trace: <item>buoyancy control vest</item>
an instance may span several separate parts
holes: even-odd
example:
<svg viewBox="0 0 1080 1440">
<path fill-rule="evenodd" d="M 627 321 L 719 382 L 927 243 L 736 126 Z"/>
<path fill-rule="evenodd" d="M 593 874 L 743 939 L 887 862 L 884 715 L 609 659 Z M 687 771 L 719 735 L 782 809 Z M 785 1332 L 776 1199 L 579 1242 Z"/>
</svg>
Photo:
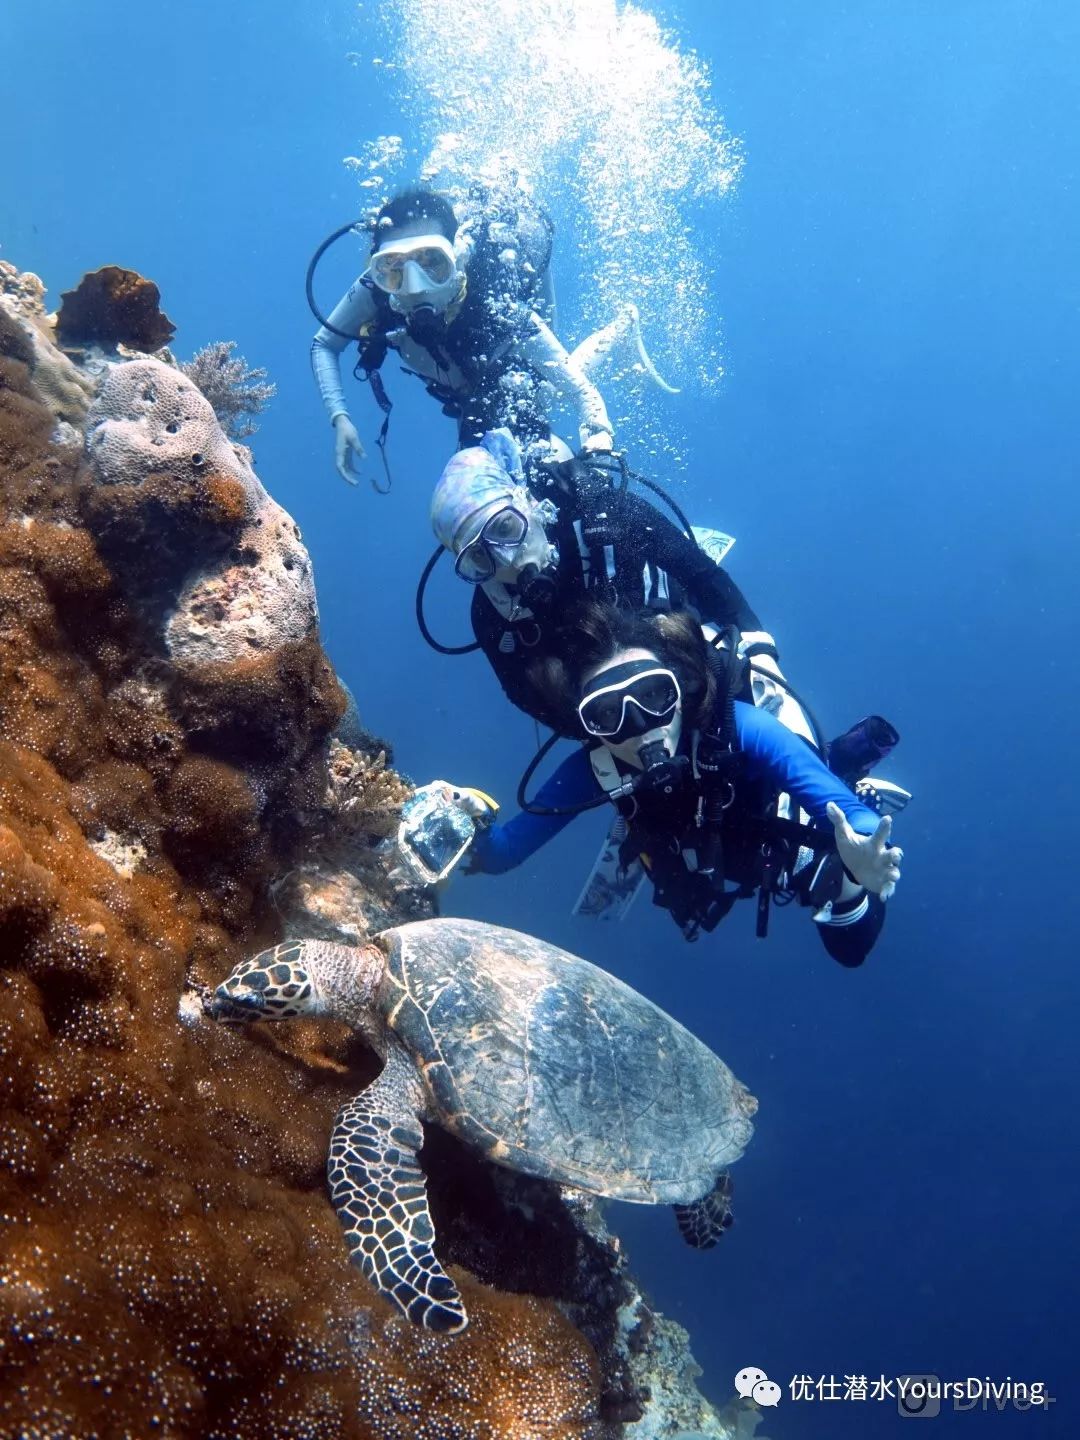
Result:
<svg viewBox="0 0 1080 1440">
<path fill-rule="evenodd" d="M 379 372 L 391 348 L 398 349 L 408 339 L 427 353 L 438 374 L 434 376 L 414 372 L 447 415 L 458 421 L 460 444 L 478 443 L 486 431 L 505 424 L 523 441 L 547 437 L 548 427 L 539 391 L 545 378 L 519 359 L 511 382 L 509 357 L 533 330 L 532 313 L 539 299 L 550 264 L 554 225 L 536 202 L 496 202 L 489 196 L 476 199 L 477 214 L 462 292 L 442 315 L 425 306 L 409 313 L 396 311 L 387 295 L 365 277 L 361 282 L 370 290 L 376 312 L 358 336 L 359 353 L 355 374 L 368 382 L 387 423 L 391 405 Z"/>
<path fill-rule="evenodd" d="M 692 734 L 689 754 L 682 755 L 678 783 L 650 783 L 650 775 L 624 762 L 601 744 L 588 752 L 594 776 L 627 824 L 619 859 L 624 872 L 642 864 L 652 883 L 654 904 L 668 910 L 688 941 L 713 930 L 740 899 L 758 896 L 756 932 L 762 939 L 767 933 L 770 903 L 795 901 L 818 908 L 834 898 L 844 877 L 830 833 L 812 828 L 786 795 L 747 779 L 735 729 L 733 697 L 745 682 L 745 668 L 733 661 L 728 663 L 711 728 Z"/>
</svg>

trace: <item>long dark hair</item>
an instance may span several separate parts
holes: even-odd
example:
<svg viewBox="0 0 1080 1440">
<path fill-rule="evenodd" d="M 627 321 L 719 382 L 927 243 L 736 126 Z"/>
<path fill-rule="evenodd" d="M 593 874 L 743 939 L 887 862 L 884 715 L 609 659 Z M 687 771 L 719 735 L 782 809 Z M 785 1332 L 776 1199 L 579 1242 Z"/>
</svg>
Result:
<svg viewBox="0 0 1080 1440">
<path fill-rule="evenodd" d="M 533 662 L 528 672 L 531 685 L 542 694 L 562 734 L 577 734 L 587 738 L 576 713 L 586 674 L 625 649 L 640 648 L 650 651 L 677 676 L 682 693 L 683 723 L 690 729 L 700 728 L 711 716 L 716 696 L 716 679 L 707 662 L 706 644 L 699 623 L 687 612 L 626 611 L 588 597 L 571 605 L 562 615 L 548 655 Z"/>
</svg>

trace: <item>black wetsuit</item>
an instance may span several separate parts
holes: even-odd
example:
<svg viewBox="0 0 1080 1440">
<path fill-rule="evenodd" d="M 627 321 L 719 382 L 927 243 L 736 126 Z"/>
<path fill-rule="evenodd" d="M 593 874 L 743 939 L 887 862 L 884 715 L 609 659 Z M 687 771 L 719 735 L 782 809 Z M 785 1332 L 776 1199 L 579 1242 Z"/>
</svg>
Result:
<svg viewBox="0 0 1080 1440">
<path fill-rule="evenodd" d="M 548 531 L 560 555 L 548 604 L 521 618 L 506 619 L 479 586 L 474 596 L 471 617 L 475 635 L 510 702 L 549 727 L 560 728 L 544 697 L 530 682 L 529 665 L 551 653 L 559 617 L 572 602 L 586 594 L 628 610 L 693 608 L 701 619 L 722 627 L 734 624 L 740 631 L 762 631 L 759 619 L 734 581 L 671 521 L 641 496 L 612 486 L 579 486 L 542 492 L 557 506 L 558 518 Z"/>
</svg>

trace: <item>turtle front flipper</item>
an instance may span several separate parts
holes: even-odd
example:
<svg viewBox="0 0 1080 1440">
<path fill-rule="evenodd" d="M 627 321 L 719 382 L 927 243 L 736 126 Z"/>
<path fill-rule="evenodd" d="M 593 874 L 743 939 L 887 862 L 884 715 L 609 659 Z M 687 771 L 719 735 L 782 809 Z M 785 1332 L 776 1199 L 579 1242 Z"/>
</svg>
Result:
<svg viewBox="0 0 1080 1440">
<path fill-rule="evenodd" d="M 411 1321 L 433 1331 L 452 1332 L 463 1330 L 469 1322 L 457 1288 L 440 1265 L 433 1252 L 434 1229 L 429 1212 L 425 1178 L 416 1156 L 424 1138 L 420 1121 L 424 1095 L 414 1067 L 398 1046 L 391 1044 L 383 1071 L 375 1082 L 340 1111 L 331 1136 L 328 1175 L 331 1198 L 344 1229 L 351 1257 L 378 1291 L 396 1304 Z"/>
<path fill-rule="evenodd" d="M 710 1192 L 690 1204 L 673 1206 L 680 1232 L 688 1244 L 698 1249 L 712 1248 L 734 1221 L 731 1205 L 733 1183 L 729 1172 L 721 1172 Z"/>
</svg>

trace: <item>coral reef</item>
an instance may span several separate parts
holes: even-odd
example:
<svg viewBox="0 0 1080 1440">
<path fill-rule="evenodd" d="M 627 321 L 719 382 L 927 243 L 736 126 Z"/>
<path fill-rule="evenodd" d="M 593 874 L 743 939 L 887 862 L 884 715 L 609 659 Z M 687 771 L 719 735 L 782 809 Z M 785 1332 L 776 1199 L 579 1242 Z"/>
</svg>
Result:
<svg viewBox="0 0 1080 1440">
<path fill-rule="evenodd" d="M 75 289 L 62 293 L 56 325 L 57 338 L 64 347 L 93 344 L 112 350 L 121 345 L 144 352 L 152 352 L 168 344 L 176 328 L 160 308 L 160 294 L 157 285 L 134 272 L 112 264 L 85 275 Z"/>
<path fill-rule="evenodd" d="M 376 1073 L 377 1060 L 345 1029 L 312 1022 L 236 1033 L 202 1021 L 199 996 L 248 951 L 297 932 L 356 936 L 434 908 L 434 896 L 398 878 L 386 840 L 407 790 L 382 744 L 364 735 L 320 646 L 310 564 L 293 524 L 265 494 L 187 378 L 163 363 L 138 359 L 101 365 L 83 451 L 59 425 L 64 400 L 49 378 L 67 374 L 39 313 L 40 285 L 0 274 L 0 1068 L 0 1435 L 5 1440 L 303 1440 L 613 1440 L 622 1435 L 668 1436 L 680 1426 L 725 1436 L 689 1383 L 681 1337 L 648 1313 L 597 1213 L 539 1182 L 495 1170 L 436 1130 L 423 1151 L 444 1258 L 464 1291 L 472 1322 L 463 1337 L 433 1337 L 408 1326 L 351 1267 L 325 1188 L 326 1140 L 336 1108 Z M 72 393 L 94 388 L 81 370 Z"/>
<path fill-rule="evenodd" d="M 111 367 L 87 416 L 87 452 L 96 480 L 94 528 L 110 556 L 121 550 L 142 555 L 149 582 L 163 588 L 174 603 L 165 623 L 164 641 L 171 660 L 188 665 L 242 663 L 304 639 L 316 627 L 317 611 L 310 561 L 294 522 L 265 492 L 250 467 L 224 435 L 210 404 L 182 372 L 152 358 Z M 172 544 L 164 556 L 156 552 L 163 532 Z"/>
<path fill-rule="evenodd" d="M 37 276 L 21 273 L 8 262 L 0 261 L 0 353 L 21 361 L 28 367 L 36 393 L 42 397 L 61 426 L 81 427 L 93 391 L 93 383 L 54 345 L 51 327 L 44 307 L 44 288 Z M 73 430 L 67 438 L 79 439 Z"/>
<path fill-rule="evenodd" d="M 190 362 L 181 363 L 180 368 L 211 404 L 222 427 L 232 440 L 237 441 L 250 437 L 258 429 L 252 418 L 262 412 L 276 392 L 276 385 L 267 382 L 267 371 L 261 367 L 249 368 L 244 356 L 233 356 L 236 341 L 219 341 L 206 346 L 195 354 Z"/>
<path fill-rule="evenodd" d="M 340 943 L 358 943 L 402 920 L 429 918 L 437 913 L 435 894 L 429 887 L 420 886 L 398 859 L 391 837 L 395 835 L 403 804 L 412 792 L 410 786 L 389 766 L 387 744 L 363 733 L 348 709 L 339 724 L 339 733 L 349 733 L 352 748 L 336 737 L 331 740 L 328 759 L 328 779 L 321 814 L 311 822 L 304 858 L 274 885 L 274 895 L 288 938 L 320 938 Z"/>
</svg>

